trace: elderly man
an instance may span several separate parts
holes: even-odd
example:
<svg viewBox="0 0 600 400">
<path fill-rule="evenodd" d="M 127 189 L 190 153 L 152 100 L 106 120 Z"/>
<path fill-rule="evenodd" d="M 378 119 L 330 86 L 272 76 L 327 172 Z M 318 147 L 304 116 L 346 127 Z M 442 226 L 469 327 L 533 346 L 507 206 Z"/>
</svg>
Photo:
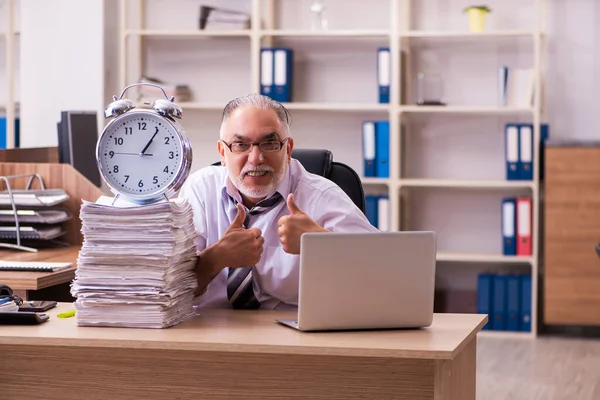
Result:
<svg viewBox="0 0 600 400">
<path fill-rule="evenodd" d="M 196 269 L 199 284 L 197 302 L 201 307 L 232 307 L 238 309 L 254 309 L 297 308 L 298 295 L 300 239 L 305 232 L 354 232 L 377 231 L 347 195 L 334 183 L 325 178 L 307 172 L 299 162 L 291 157 L 294 142 L 290 134 L 288 111 L 279 103 L 266 96 L 251 94 L 231 101 L 224 108 L 218 146 L 222 166 L 208 166 L 192 174 L 181 189 L 180 196 L 187 198 L 194 209 L 194 222 L 199 234 L 197 245 L 200 256 Z"/>
</svg>

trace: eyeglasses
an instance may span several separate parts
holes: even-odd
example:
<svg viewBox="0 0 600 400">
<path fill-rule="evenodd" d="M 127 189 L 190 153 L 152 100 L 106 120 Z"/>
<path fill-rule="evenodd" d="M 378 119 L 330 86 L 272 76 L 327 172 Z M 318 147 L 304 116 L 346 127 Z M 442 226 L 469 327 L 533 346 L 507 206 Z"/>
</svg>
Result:
<svg viewBox="0 0 600 400">
<path fill-rule="evenodd" d="M 281 150 L 284 144 L 289 138 L 279 141 L 252 142 L 238 142 L 228 143 L 222 140 L 221 141 L 229 148 L 231 152 L 237 154 L 250 152 L 253 146 L 258 146 L 261 152 L 277 152 Z"/>
</svg>

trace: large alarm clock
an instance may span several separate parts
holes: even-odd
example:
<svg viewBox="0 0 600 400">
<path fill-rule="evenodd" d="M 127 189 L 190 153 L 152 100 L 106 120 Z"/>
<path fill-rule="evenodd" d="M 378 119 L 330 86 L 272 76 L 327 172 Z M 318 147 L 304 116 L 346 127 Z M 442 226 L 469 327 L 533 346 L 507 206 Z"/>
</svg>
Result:
<svg viewBox="0 0 600 400">
<path fill-rule="evenodd" d="M 113 96 L 113 102 L 105 109 L 105 118 L 113 118 L 102 131 L 96 147 L 96 157 L 100 173 L 110 189 L 116 196 L 140 204 L 146 204 L 168 199 L 179 190 L 189 174 L 192 161 L 192 149 L 188 138 L 183 128 L 176 119 L 181 119 L 182 111 L 165 92 L 160 86 L 147 83 L 137 83 L 126 87 L 119 98 Z M 132 101 L 123 98 L 125 91 L 131 87 L 142 85 L 155 86 L 163 92 L 165 99 L 156 99 L 148 109 L 136 107 Z"/>
</svg>

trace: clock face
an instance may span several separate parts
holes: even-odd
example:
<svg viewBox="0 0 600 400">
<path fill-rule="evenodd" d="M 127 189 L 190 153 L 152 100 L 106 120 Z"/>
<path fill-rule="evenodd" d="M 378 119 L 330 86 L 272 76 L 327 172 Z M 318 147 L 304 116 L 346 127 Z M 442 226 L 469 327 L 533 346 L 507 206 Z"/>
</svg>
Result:
<svg viewBox="0 0 600 400">
<path fill-rule="evenodd" d="M 97 155 L 101 172 L 109 185 L 118 192 L 129 196 L 142 198 L 156 196 L 160 192 L 164 192 L 177 176 L 181 169 L 184 156 L 183 152 L 184 148 L 174 125 L 167 120 L 151 112 L 140 111 L 127 113 L 110 123 L 104 130 L 97 147 Z"/>
</svg>

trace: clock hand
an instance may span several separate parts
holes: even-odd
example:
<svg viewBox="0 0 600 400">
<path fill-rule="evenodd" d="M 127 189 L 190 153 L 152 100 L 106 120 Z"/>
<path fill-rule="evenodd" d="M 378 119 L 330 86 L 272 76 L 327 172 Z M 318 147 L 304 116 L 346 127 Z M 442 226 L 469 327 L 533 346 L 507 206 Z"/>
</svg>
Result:
<svg viewBox="0 0 600 400">
<path fill-rule="evenodd" d="M 114 154 L 125 155 L 135 155 L 139 156 L 141 154 L 137 153 L 120 152 L 114 152 Z M 144 156 L 153 156 L 153 154 L 149 153 L 148 154 L 144 154 Z"/>
<path fill-rule="evenodd" d="M 145 152 L 151 144 L 153 140 L 158 133 L 159 131 L 158 127 L 154 127 L 156 128 L 156 130 L 154 134 L 148 142 L 143 149 L 139 154 L 140 156 L 144 156 L 145 154 Z"/>
</svg>

